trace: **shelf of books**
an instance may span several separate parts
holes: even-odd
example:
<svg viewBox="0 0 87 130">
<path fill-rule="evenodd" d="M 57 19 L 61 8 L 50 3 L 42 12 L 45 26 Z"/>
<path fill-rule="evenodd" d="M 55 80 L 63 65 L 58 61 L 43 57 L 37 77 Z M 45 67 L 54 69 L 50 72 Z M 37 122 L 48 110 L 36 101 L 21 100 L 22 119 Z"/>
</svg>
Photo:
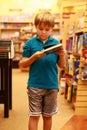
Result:
<svg viewBox="0 0 87 130">
<path fill-rule="evenodd" d="M 69 19 L 68 18 L 66 25 L 67 23 L 66 30 L 67 30 L 66 33 L 66 42 L 65 40 L 66 44 L 65 49 L 66 49 L 68 60 L 68 67 L 67 72 L 65 76 L 66 80 L 66 84 L 64 92 L 65 96 L 65 98 L 66 98 L 68 102 L 72 103 L 72 106 L 75 110 L 76 96 L 76 95 L 78 83 L 79 68 L 80 62 L 80 55 L 83 42 L 83 36 L 82 32 L 78 32 L 77 34 L 76 30 L 77 26 L 76 21 L 77 20 L 72 18 L 77 16 L 75 15 L 77 14 L 72 14 Z"/>
<path fill-rule="evenodd" d="M 87 115 L 87 86 L 86 88 L 87 84 L 87 10 L 84 11 L 78 14 L 80 15 L 76 14 L 75 15 L 75 20 L 72 20 L 72 16 L 71 19 L 71 23 L 69 20 L 70 26 L 68 26 L 67 30 L 66 47 L 68 58 L 68 70 L 67 75 L 72 77 L 67 79 L 65 90 L 65 98 L 71 103 L 73 103 L 75 109 L 75 113 L 79 115 Z"/>
<path fill-rule="evenodd" d="M 32 35 L 33 28 L 33 24 L 31 20 L 31 16 L 27 15 L 15 15 L 13 16 L 0 16 L 0 39 L 3 40 L 12 40 L 14 45 L 15 54 L 13 60 L 13 68 L 17 68 L 18 66 L 18 61 L 20 60 L 22 52 L 22 48 L 26 40 L 29 39 Z"/>
<path fill-rule="evenodd" d="M 75 114 L 80 115 L 86 115 L 87 117 L 87 7 L 84 13 L 84 16 L 81 23 L 83 28 L 82 29 L 82 30 L 78 37 L 79 37 L 80 41 L 79 39 L 79 43 L 82 39 L 82 43 L 79 44 L 82 44 L 78 47 L 82 48 L 80 50 L 80 61 L 79 72 L 79 76 L 77 90 L 76 105 L 76 109 Z"/>
</svg>

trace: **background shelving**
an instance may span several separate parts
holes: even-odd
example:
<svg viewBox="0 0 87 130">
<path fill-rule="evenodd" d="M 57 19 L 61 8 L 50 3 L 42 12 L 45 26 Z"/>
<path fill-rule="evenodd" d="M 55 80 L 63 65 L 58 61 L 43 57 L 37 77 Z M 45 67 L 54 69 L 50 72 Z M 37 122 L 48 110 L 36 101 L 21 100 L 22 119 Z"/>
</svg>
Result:
<svg viewBox="0 0 87 130">
<path fill-rule="evenodd" d="M 26 21 L 9 21 L 5 22 L 0 22 L 0 39 L 3 40 L 13 40 L 14 45 L 15 49 L 15 55 L 13 61 L 14 62 L 18 63 L 19 59 L 20 60 L 22 53 L 22 48 L 26 40 L 30 38 L 31 36 L 29 35 L 32 35 L 32 29 L 33 25 L 32 22 Z M 22 30 L 25 29 L 25 31 L 27 27 L 28 32 L 24 32 L 28 34 L 27 37 L 24 33 L 22 36 Z M 15 67 L 14 64 L 13 66 Z M 18 67 L 17 64 L 16 66 Z"/>
</svg>

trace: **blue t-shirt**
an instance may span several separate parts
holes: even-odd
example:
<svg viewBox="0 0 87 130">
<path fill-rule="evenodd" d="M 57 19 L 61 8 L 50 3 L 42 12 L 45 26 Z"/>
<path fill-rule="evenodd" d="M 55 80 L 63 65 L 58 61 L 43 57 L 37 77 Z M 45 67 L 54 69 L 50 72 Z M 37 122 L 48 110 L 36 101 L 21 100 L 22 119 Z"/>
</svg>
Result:
<svg viewBox="0 0 87 130">
<path fill-rule="evenodd" d="M 42 88 L 49 89 L 58 89 L 58 69 L 57 65 L 59 58 L 59 57 L 56 53 L 52 53 L 50 54 L 45 54 L 45 56 L 41 58 L 36 60 L 35 62 L 31 64 L 30 68 L 28 81 L 27 84 L 28 87 Z M 46 42 L 44 44 L 38 37 L 38 35 L 36 35 L 36 36 L 28 40 L 25 44 L 23 48 L 23 57 L 29 57 L 33 55 L 36 51 L 40 51 L 44 49 L 42 48 L 47 45 L 55 44 L 59 44 L 59 41 L 50 36 Z"/>
</svg>

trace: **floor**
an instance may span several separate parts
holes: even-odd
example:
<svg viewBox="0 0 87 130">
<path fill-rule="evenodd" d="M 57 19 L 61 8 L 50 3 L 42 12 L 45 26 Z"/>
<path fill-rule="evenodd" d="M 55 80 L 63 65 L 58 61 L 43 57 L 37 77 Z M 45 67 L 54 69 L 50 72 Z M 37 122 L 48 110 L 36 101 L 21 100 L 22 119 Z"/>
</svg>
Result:
<svg viewBox="0 0 87 130">
<path fill-rule="evenodd" d="M 74 115 L 74 117 L 73 115 L 67 123 L 65 123 L 65 124 L 62 128 L 61 130 L 87 130 L 87 116 L 81 115 Z"/>
<path fill-rule="evenodd" d="M 13 69 L 12 72 L 12 110 L 9 111 L 9 118 L 4 118 L 4 115 L 3 104 L 0 104 L 0 130 L 27 130 L 28 118 L 28 104 L 26 90 L 26 85 L 28 74 L 27 72 L 21 72 L 20 69 Z M 53 117 L 53 125 L 52 130 L 60 130 L 61 127 L 74 115 L 74 111 L 71 106 L 70 103 L 68 103 L 64 97 L 64 95 L 61 95 L 59 92 L 58 99 L 59 113 Z M 42 130 L 42 118 L 40 118 L 39 125 L 39 129 L 37 130 Z"/>
</svg>

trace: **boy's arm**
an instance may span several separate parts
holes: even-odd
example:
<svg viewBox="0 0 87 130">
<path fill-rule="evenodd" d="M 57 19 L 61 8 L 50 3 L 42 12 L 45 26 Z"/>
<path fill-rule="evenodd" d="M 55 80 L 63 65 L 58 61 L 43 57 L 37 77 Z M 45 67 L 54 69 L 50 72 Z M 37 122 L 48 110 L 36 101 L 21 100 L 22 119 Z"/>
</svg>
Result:
<svg viewBox="0 0 87 130">
<path fill-rule="evenodd" d="M 20 60 L 18 64 L 20 68 L 21 67 L 27 67 L 31 65 L 34 61 L 44 56 L 44 51 L 39 51 L 37 52 L 30 57 L 29 58 L 25 57 L 24 57 Z"/>
<path fill-rule="evenodd" d="M 66 52 L 64 50 L 60 50 L 56 52 L 59 56 L 58 65 L 59 67 L 65 70 L 66 68 Z"/>
<path fill-rule="evenodd" d="M 59 67 L 64 69 L 65 71 L 66 67 L 66 59 L 64 54 L 59 54 L 59 58 L 58 65 Z"/>
</svg>

